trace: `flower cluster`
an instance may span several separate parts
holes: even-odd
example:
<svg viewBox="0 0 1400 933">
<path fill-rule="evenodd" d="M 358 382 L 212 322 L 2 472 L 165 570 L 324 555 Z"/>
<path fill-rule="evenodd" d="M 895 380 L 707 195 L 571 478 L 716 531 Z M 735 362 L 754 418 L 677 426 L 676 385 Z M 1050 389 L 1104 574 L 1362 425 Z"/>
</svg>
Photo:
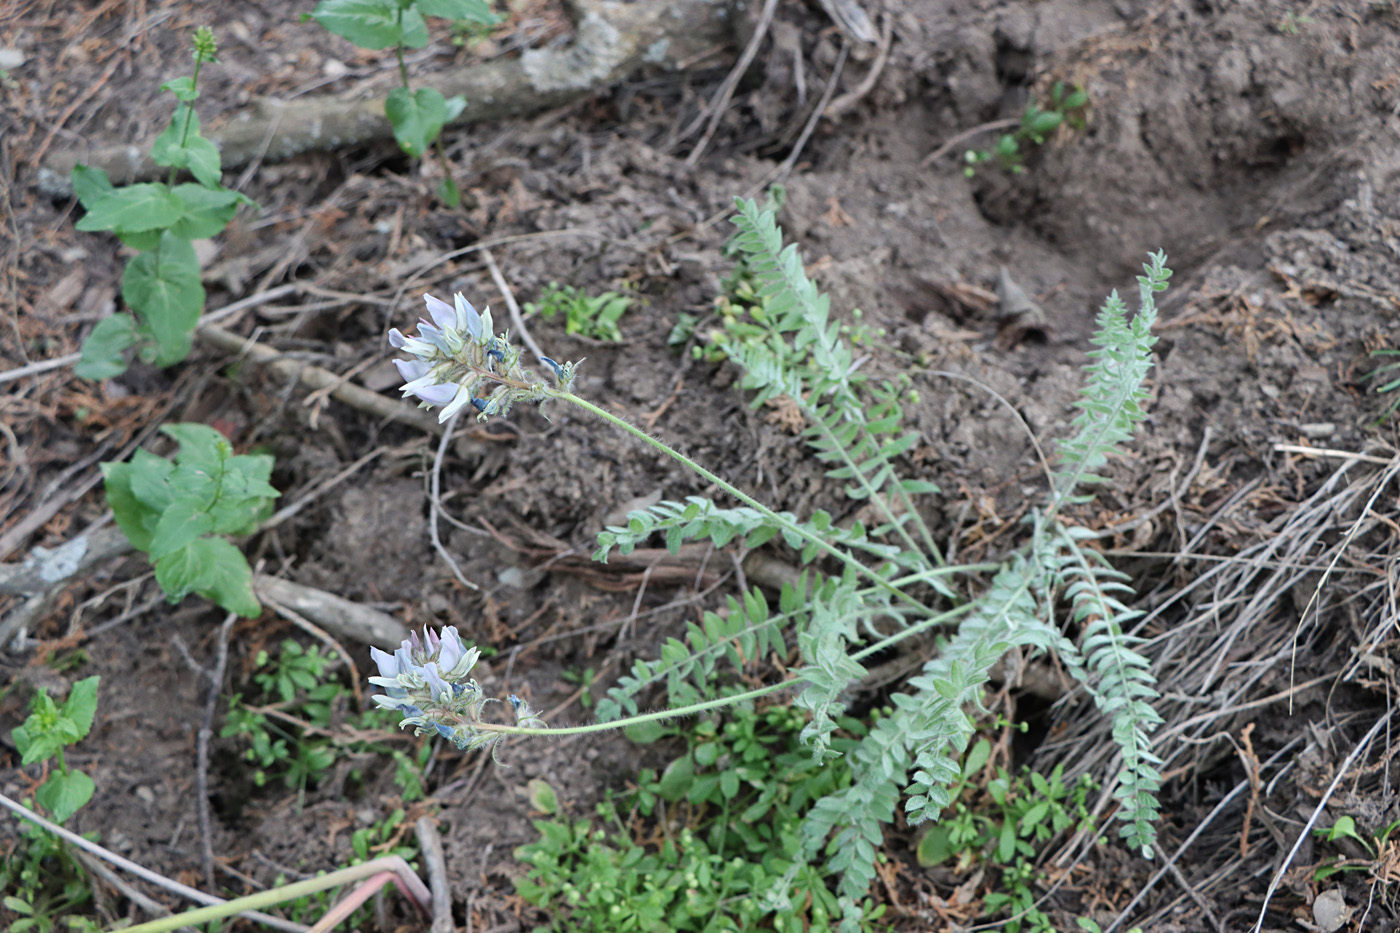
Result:
<svg viewBox="0 0 1400 933">
<path fill-rule="evenodd" d="M 414 631 L 393 654 L 371 647 L 371 656 L 378 668 L 380 675 L 369 677 L 370 683 L 385 688 L 386 694 L 373 696 L 372 700 L 380 707 L 400 711 L 404 717 L 399 727 L 413 726 L 416 734 L 437 734 L 449 739 L 462 750 L 489 746 L 502 737 L 500 732 L 482 728 L 482 710 L 488 702 L 476 680 L 468 676 L 481 655 L 478 649 L 465 646 L 455 626 L 447 626 L 439 634 L 425 627 L 423 639 Z M 514 695 L 509 698 L 519 725 L 537 729 L 544 726 L 537 713 Z"/>
<path fill-rule="evenodd" d="M 412 360 L 394 360 L 404 382 L 402 395 L 418 397 L 423 408 L 441 407 L 440 424 L 470 405 L 477 410 L 480 421 L 493 414 L 505 414 L 516 401 L 541 403 L 561 391 L 570 392 L 577 364 L 540 358 L 553 372 L 558 387 L 551 387 L 531 371 L 520 367 L 520 351 L 510 343 L 508 331 L 496 336 L 489 307 L 480 313 L 458 292 L 452 305 L 425 293 L 424 297 L 431 321 L 420 319 L 417 337 L 408 337 L 394 327 L 387 333 L 391 346 L 414 356 Z"/>
</svg>

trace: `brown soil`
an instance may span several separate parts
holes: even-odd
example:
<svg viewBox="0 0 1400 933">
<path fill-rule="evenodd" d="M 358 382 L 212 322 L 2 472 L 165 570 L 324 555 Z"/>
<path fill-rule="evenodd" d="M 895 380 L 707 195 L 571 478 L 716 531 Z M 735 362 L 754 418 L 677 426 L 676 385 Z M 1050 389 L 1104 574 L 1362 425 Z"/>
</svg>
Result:
<svg viewBox="0 0 1400 933">
<path fill-rule="evenodd" d="M 839 119 L 821 121 L 788 178 L 781 222 L 837 308 L 883 330 L 869 367 L 910 376 L 922 399 L 908 414 L 924 440 L 911 466 L 945 490 L 926 516 L 963 556 L 997 555 L 1043 484 L 1026 436 L 986 392 L 933 371 L 962 372 L 1009 399 L 1040 438 L 1061 436 L 1071 418 L 1098 306 L 1113 287 L 1126 294 L 1147 251 L 1165 249 L 1176 275 L 1163 307 L 1149 421 L 1084 524 L 1110 529 L 1151 513 L 1114 542 L 1151 616 L 1143 630 L 1166 690 L 1163 852 L 1205 828 L 1128 917 L 1148 930 L 1249 930 L 1282 861 L 1359 739 L 1394 706 L 1400 505 L 1393 480 L 1397 420 L 1375 427 L 1383 402 L 1367 391 L 1368 353 L 1400 335 L 1400 5 L 1209 0 L 906 0 L 888 5 L 894 43 L 874 89 Z M 388 395 L 395 384 L 383 331 L 414 316 L 423 289 L 505 307 L 478 252 L 406 278 L 446 253 L 499 237 L 556 232 L 495 247 L 503 272 L 522 302 L 553 281 L 635 295 L 620 346 L 569 338 L 561 321 L 532 321 L 532 332 L 558 359 L 587 357 L 578 388 L 784 510 L 851 509 L 772 411 L 751 412 L 730 366 L 688 361 L 666 342 L 679 313 L 707 314 L 729 268 L 719 211 L 772 176 L 831 75 L 842 41 L 817 4 L 783 3 L 761 53 L 699 164 L 684 164 L 695 137 L 677 139 L 726 73 L 734 52 L 688 73 L 656 74 L 535 120 L 448 131 L 448 154 L 477 205 L 464 214 L 434 204 L 435 172 L 382 145 L 255 165 L 240 182 L 262 211 L 241 213 L 208 258 L 209 310 L 290 280 L 364 298 L 308 312 L 286 302 L 259 307 L 228 326 Z M 100 386 L 59 370 L 5 384 L 0 526 L 12 560 L 72 538 L 104 513 L 95 467 L 160 422 L 201 421 L 278 456 L 274 482 L 293 503 L 372 450 L 383 454 L 244 550 L 263 571 L 388 609 L 412 626 L 456 624 L 469 640 L 496 647 L 487 693 L 528 695 L 558 723 L 588 718 L 566 673 L 594 667 L 605 684 L 733 587 L 692 600 L 690 583 L 647 584 L 639 608 L 679 605 L 628 625 L 644 570 L 588 566 L 595 531 L 647 497 L 707 494 L 705 484 L 581 415 L 520 410 L 454 444 L 445 462 L 446 544 L 481 591 L 461 587 L 429 543 L 425 477 L 437 440 L 287 384 L 199 343 L 190 360 L 166 372 L 141 367 Z M 25 53 L 1 90 L 0 183 L 4 185 L 3 369 L 74 352 L 94 322 L 120 304 L 121 249 L 114 239 L 73 231 L 74 205 L 38 193 L 32 170 L 46 151 L 153 138 L 170 111 L 157 86 L 188 69 L 187 34 L 209 14 L 204 4 L 14 4 L 0 15 L 0 46 Z M 73 584 L 24 642 L 0 655 L 6 681 L 48 680 L 43 662 L 81 653 L 61 679 L 103 675 L 97 727 L 69 758 L 96 778 L 98 798 L 72 822 L 120 853 L 173 877 L 201 873 L 193 768 L 221 612 L 196 598 L 96 629 L 156 594 L 144 561 L 126 557 Z M 525 783 L 543 777 L 577 816 L 656 756 L 617 737 L 511 746 L 506 769 L 447 748 L 435 751 L 423 813 L 437 813 L 459 918 L 470 904 L 473 930 L 529 927 L 508 879 L 522 871 L 510 850 L 535 838 Z M 346 863 L 349 833 L 399 806 L 388 765 L 349 794 L 342 772 L 298 798 L 276 783 L 256 789 L 234 739 L 214 743 L 212 843 L 226 893 Z M 393 83 L 393 54 L 360 51 L 273 4 L 234 0 L 219 5 L 221 54 L 200 90 L 206 128 L 256 95 L 287 96 Z M 965 179 L 959 146 L 926 166 L 923 158 L 957 133 L 1019 112 L 1056 80 L 1085 87 L 1091 102 L 1084 130 L 1061 129 L 1013 175 L 988 167 Z M 1394 860 L 1314 884 L 1310 867 L 1335 851 L 1306 841 L 1272 900 L 1264 930 L 1314 923 L 1313 899 L 1334 887 L 1357 912 L 1343 929 L 1395 930 Z M 1044 904 L 1062 931 L 1086 914 L 1109 924 L 1159 869 L 1111 843 L 1091 851 Z M 1110 774 L 1109 740 L 1076 697 L 1049 711 L 1028 690 L 997 699 L 1032 719 L 1047 744 L 1019 750 L 1039 768 L 1063 761 Z M 876 893 L 898 929 L 934 929 L 959 880 L 929 874 L 912 860 L 913 831 L 887 831 L 892 881 Z M 561 10 L 526 2 L 487 45 L 455 50 L 444 29 L 411 62 L 416 79 L 568 33 Z M 1328 798 L 1321 825 L 1350 813 L 1369 831 L 1399 818 L 1387 729 Z M 255 654 L 299 633 L 268 612 L 235 628 L 225 693 L 248 692 Z M 0 791 L 22 798 L 37 780 L 8 745 L 26 691 L 8 690 L 0 707 Z M 1030 329 L 998 320 L 994 296 L 1001 266 L 1044 312 Z M 1249 573 L 1169 599 L 1227 558 L 1251 552 L 1261 562 Z M 837 93 L 855 89 L 875 62 L 875 49 L 852 51 Z M 1301 454 L 1278 444 L 1369 454 L 1379 462 Z"/>
</svg>

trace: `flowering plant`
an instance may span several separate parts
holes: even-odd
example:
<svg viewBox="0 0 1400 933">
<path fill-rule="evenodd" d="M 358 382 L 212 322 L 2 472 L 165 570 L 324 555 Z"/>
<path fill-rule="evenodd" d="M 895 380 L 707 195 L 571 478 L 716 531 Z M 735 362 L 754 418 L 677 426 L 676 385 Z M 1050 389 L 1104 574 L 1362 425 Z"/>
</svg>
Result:
<svg viewBox="0 0 1400 933">
<path fill-rule="evenodd" d="M 577 363 L 558 363 L 545 356 L 540 360 L 551 369 L 557 383 L 557 389 L 520 365 L 520 350 L 511 344 L 508 331 L 495 336 L 489 307 L 479 313 L 460 293 L 455 294 L 453 306 L 429 294 L 423 295 L 431 321 L 420 319 L 417 337 L 410 337 L 393 327 L 388 333 L 390 345 L 411 354 L 415 359 L 393 361 L 406 382 L 402 387 L 403 396 L 415 395 L 423 408 L 442 407 L 438 422 L 445 422 L 470 404 L 477 410 L 480 421 L 494 414 L 506 414 L 514 402 L 542 402 L 571 390 Z"/>
<path fill-rule="evenodd" d="M 482 720 L 483 709 L 488 702 L 476 680 L 467 676 L 481 655 L 477 648 L 465 646 L 455 626 L 447 626 L 438 634 L 426 626 L 422 640 L 414 631 L 392 655 L 374 646 L 370 654 L 378 667 L 379 675 L 370 677 L 369 682 L 386 689 L 386 694 L 371 697 L 379 707 L 400 711 L 404 717 L 399 727 L 413 726 L 417 735 L 436 733 L 452 741 L 458 748 L 466 750 L 490 746 L 504 736 Z M 510 696 L 518 724 L 523 727 L 544 728 L 545 724 L 524 700 Z"/>
</svg>

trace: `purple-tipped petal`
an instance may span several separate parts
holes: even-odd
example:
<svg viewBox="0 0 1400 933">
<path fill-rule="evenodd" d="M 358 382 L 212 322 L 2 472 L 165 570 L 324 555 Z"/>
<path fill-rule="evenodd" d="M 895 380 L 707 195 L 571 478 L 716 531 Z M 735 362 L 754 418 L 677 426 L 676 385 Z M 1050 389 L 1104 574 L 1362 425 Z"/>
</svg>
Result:
<svg viewBox="0 0 1400 933">
<path fill-rule="evenodd" d="M 417 389 L 414 393 L 417 397 L 431 405 L 440 406 L 445 406 L 451 403 L 458 393 L 459 387 L 454 385 L 446 384 L 438 384 Z"/>
<path fill-rule="evenodd" d="M 388 338 L 392 347 L 396 349 L 402 349 L 405 345 L 407 339 L 399 329 L 395 328 L 391 328 L 388 333 Z"/>
<path fill-rule="evenodd" d="M 457 314 L 452 306 L 428 294 L 423 295 L 429 313 L 439 328 L 443 330 L 456 327 L 457 321 Z"/>
<path fill-rule="evenodd" d="M 395 359 L 394 363 L 405 382 L 411 382 L 427 375 L 431 369 L 430 364 L 417 360 L 407 361 Z"/>
</svg>

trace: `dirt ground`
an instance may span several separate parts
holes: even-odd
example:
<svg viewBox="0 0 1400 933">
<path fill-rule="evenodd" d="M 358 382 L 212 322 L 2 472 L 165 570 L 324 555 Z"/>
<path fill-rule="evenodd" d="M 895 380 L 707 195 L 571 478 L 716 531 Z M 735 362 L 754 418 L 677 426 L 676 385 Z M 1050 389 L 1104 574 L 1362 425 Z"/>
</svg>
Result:
<svg viewBox="0 0 1400 933">
<path fill-rule="evenodd" d="M 518 299 L 531 302 L 550 281 L 635 296 L 619 346 L 567 336 L 560 320 L 533 320 L 532 333 L 558 359 L 587 357 L 578 388 L 781 509 L 852 509 L 772 410 L 750 411 L 731 365 L 693 361 L 666 342 L 680 313 L 707 315 L 727 273 L 725 206 L 771 182 L 833 76 L 840 96 L 876 80 L 842 115 L 819 121 L 786 177 L 781 223 L 836 308 L 882 330 L 868 367 L 910 377 L 922 401 L 908 412 L 923 441 L 909 465 L 942 488 L 925 517 L 968 560 L 998 555 L 1043 485 L 1026 436 L 985 391 L 935 371 L 969 375 L 1011 401 L 1038 437 L 1060 436 L 1071 419 L 1096 311 L 1111 288 L 1128 294 L 1147 251 L 1164 249 L 1176 274 L 1163 306 L 1148 423 L 1082 523 L 1115 532 L 1112 552 L 1141 595 L 1144 634 L 1164 691 L 1162 856 L 1150 863 L 1110 842 L 1067 869 L 1044 907 L 1064 931 L 1082 914 L 1151 931 L 1251 929 L 1276 878 L 1263 929 L 1397 930 L 1400 848 L 1319 884 L 1311 869 L 1329 853 L 1302 830 L 1349 814 L 1368 832 L 1400 819 L 1392 745 L 1400 647 L 1400 512 L 1396 418 L 1378 426 L 1369 352 L 1400 341 L 1400 3 L 1194 0 L 891 0 L 866 4 L 889 44 L 849 48 L 820 5 L 785 0 L 706 150 L 688 167 L 699 133 L 684 134 L 734 64 L 742 37 L 683 71 L 656 70 L 537 117 L 447 130 L 448 155 L 475 206 L 455 213 L 434 202 L 435 173 L 378 142 L 225 172 L 262 210 L 243 212 L 202 258 L 210 311 L 289 282 L 321 292 L 259 305 L 222 326 L 394 398 L 385 328 L 412 323 L 424 289 L 505 308 L 480 251 L 444 255 L 487 242 Z M 481 591 L 462 588 L 430 543 L 425 481 L 438 438 L 340 403 L 200 341 L 186 363 L 92 384 L 62 368 L 4 383 L 0 559 L 64 543 L 104 515 L 97 469 L 162 422 L 201 421 L 275 457 L 281 504 L 310 499 L 294 517 L 245 543 L 259 570 L 383 609 L 414 626 L 456 624 L 467 639 L 499 650 L 483 683 L 489 695 L 526 694 L 557 723 L 589 718 L 567 673 L 592 667 L 604 686 L 733 587 L 694 596 L 695 567 L 588 563 L 594 533 L 641 501 L 707 493 L 703 483 L 580 415 L 517 410 L 508 421 L 464 429 L 445 457 L 443 541 Z M 121 247 L 112 237 L 75 232 L 76 204 L 38 190 L 35 169 L 54 153 L 152 139 L 170 114 L 158 84 L 188 71 L 187 36 L 213 9 L 187 0 L 16 2 L 0 13 L 0 48 L 23 53 L 0 88 L 2 370 L 73 353 L 94 322 L 120 306 Z M 200 883 L 194 757 L 222 613 L 197 597 L 167 607 L 143 562 L 127 555 L 72 583 L 0 658 L 0 682 L 49 683 L 102 674 L 97 726 L 69 759 L 95 777 L 98 798 L 73 821 L 122 854 L 170 876 Z M 658 754 L 615 737 L 514 746 L 507 770 L 448 748 L 434 751 L 427 798 L 409 811 L 438 818 L 458 915 L 478 930 L 529 929 L 532 916 L 513 895 L 514 846 L 535 840 L 526 781 L 544 777 L 578 815 Z M 342 773 L 299 796 L 276 784 L 255 788 L 235 739 L 214 742 L 210 839 L 227 894 L 346 863 L 350 832 L 398 806 L 390 774 L 368 775 L 351 795 Z M 392 87 L 394 55 L 357 49 L 274 3 L 226 0 L 213 23 L 222 51 L 198 102 L 209 134 L 256 96 L 289 97 Z M 966 179 L 958 134 L 1011 115 L 1058 80 L 1089 93 L 1084 129 L 1062 128 L 1014 174 L 987 167 Z M 1009 684 L 996 701 L 1030 719 L 1041 741 L 1017 746 L 1019 763 L 1111 774 L 1111 745 L 1091 704 Z M 950 910 L 964 881 L 918 867 L 910 828 L 887 829 L 890 882 L 877 892 L 897 930 L 951 929 L 978 916 Z M 563 9 L 522 1 L 489 40 L 455 46 L 445 27 L 409 63 L 417 81 L 571 35 Z M 256 654 L 299 632 L 271 612 L 233 627 L 224 695 L 248 690 Z M 9 742 L 28 692 L 8 689 L 0 706 L 0 791 L 19 799 L 36 784 Z M 1042 310 L 1035 320 L 1002 318 L 996 298 L 1002 268 Z M 1316 899 L 1335 889 L 1353 912 L 1337 927 L 1316 926 Z M 22 597 L 0 595 L 0 613 L 20 611 Z M 56 674 L 45 661 L 83 657 Z M 733 11 L 750 31 L 758 9 Z"/>
</svg>

